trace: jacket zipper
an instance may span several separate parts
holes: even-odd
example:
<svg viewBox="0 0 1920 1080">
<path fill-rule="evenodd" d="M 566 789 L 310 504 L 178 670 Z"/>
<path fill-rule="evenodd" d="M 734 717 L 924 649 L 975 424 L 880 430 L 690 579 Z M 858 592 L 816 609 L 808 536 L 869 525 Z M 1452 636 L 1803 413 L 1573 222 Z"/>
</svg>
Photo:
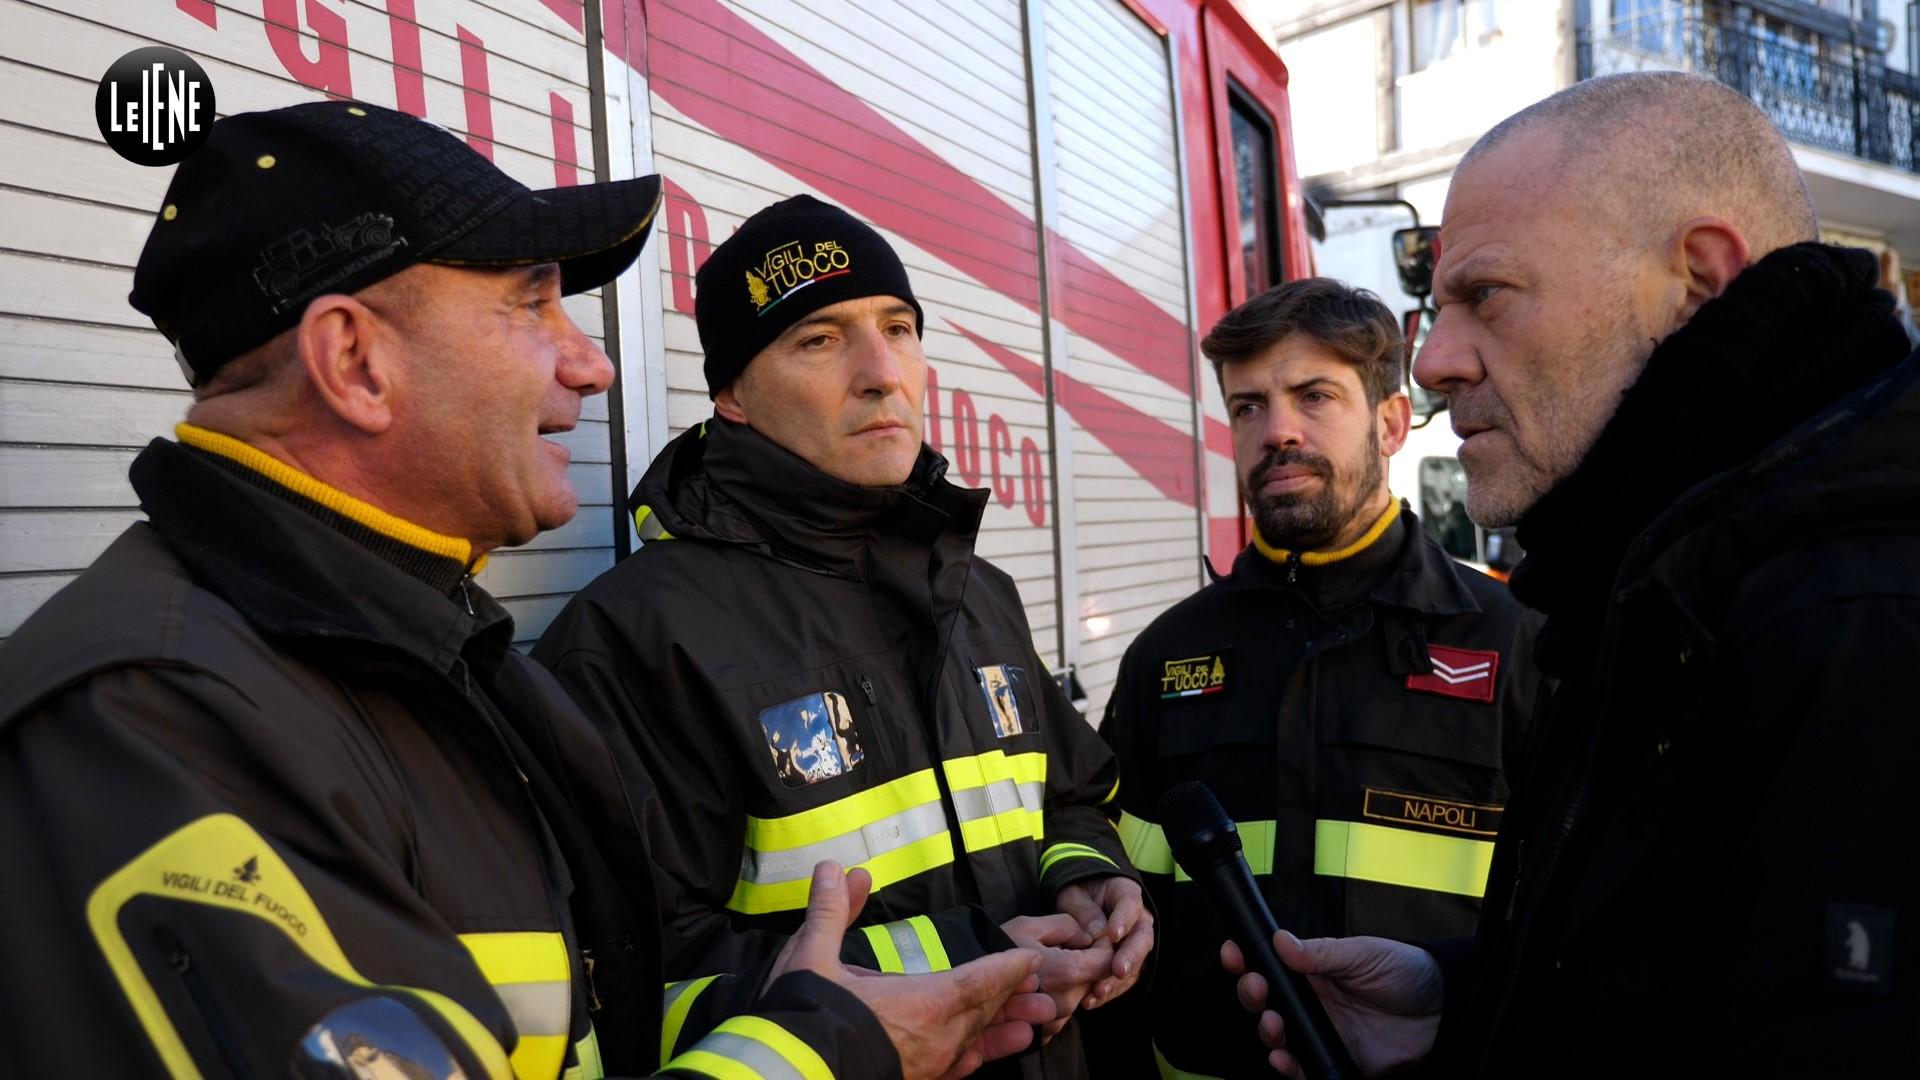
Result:
<svg viewBox="0 0 1920 1080">
<path fill-rule="evenodd" d="M 152 934 L 164 953 L 164 960 L 179 977 L 201 1017 L 210 1038 L 231 1075 L 236 1077 L 245 1076 L 248 1072 L 237 1058 L 223 1013 L 218 1009 L 193 963 L 192 958 L 177 935 L 167 926 L 157 926 Z"/>
<path fill-rule="evenodd" d="M 862 672 L 856 674 L 856 678 L 870 706 L 878 707 L 877 696 L 872 683 L 866 674 Z"/>
</svg>

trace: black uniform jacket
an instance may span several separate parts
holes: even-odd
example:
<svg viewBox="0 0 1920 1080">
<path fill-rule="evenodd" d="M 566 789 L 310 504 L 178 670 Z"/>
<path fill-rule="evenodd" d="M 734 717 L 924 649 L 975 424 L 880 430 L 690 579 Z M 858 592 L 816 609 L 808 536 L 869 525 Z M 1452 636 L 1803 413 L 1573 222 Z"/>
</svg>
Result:
<svg viewBox="0 0 1920 1080">
<path fill-rule="evenodd" d="M 1507 772 L 1529 732 L 1542 684 L 1532 661 L 1532 640 L 1542 620 L 1515 601 L 1504 585 L 1452 560 L 1424 533 L 1411 511 L 1396 505 L 1397 519 L 1360 552 L 1318 566 L 1312 553 L 1278 564 L 1251 545 L 1236 559 L 1232 572 L 1161 615 L 1129 646 L 1102 730 L 1122 762 L 1120 830 L 1160 912 L 1159 961 L 1150 999 L 1125 1012 L 1124 1024 L 1089 1023 L 1101 1039 L 1130 1048 L 1103 1075 L 1155 1056 L 1140 1043 L 1150 1030 L 1161 1060 L 1184 1073 L 1227 1078 L 1270 1074 L 1250 1016 L 1239 1009 L 1217 953 L 1227 935 L 1198 889 L 1175 865 L 1155 812 L 1159 796 L 1184 781 L 1203 781 L 1237 823 L 1249 864 L 1279 923 L 1302 937 L 1359 934 L 1412 938 L 1465 934 L 1475 923 L 1496 830 L 1509 795 Z"/>
<path fill-rule="evenodd" d="M 1910 357 L 1868 253 L 1806 244 L 1768 255 L 1661 344 L 1580 467 L 1521 521 L 1528 557 L 1514 577 L 1515 592 L 1548 614 L 1540 660 L 1564 678 L 1503 826 L 1473 960 L 1448 970 L 1440 1065 L 1449 1076 L 1912 1076 L 1920 1069 L 1920 864 L 1905 844 L 1920 756 L 1914 673 L 1920 669 L 1920 355 Z"/>
<path fill-rule="evenodd" d="M 775 954 L 800 923 L 812 867 L 823 858 L 869 869 L 875 886 L 862 918 L 866 931 L 848 935 L 848 961 L 891 971 L 937 970 L 1008 946 L 997 924 L 1016 915 L 1051 913 L 1056 891 L 1068 882 L 1131 871 L 1102 806 L 1117 782 L 1112 756 L 1042 666 L 1013 581 L 972 552 L 986 496 L 945 482 L 946 461 L 925 448 L 906 486 L 862 489 L 833 479 L 751 429 L 716 417 L 676 439 L 654 462 L 633 497 L 646 546 L 577 595 L 534 650 L 604 729 L 605 748 L 581 750 L 579 774 L 598 778 L 598 825 L 609 849 L 640 853 L 643 841 L 661 865 L 670 977 L 749 971 Z M 1072 1069 L 1077 1041 L 1071 1028 L 1045 1055 L 1060 1068 Z"/>
<path fill-rule="evenodd" d="M 509 614 L 468 579 L 469 545 L 402 522 L 224 436 L 181 425 L 183 445 L 157 440 L 135 460 L 131 477 L 151 522 L 132 526 L 80 578 L 49 600 L 0 650 L 0 842 L 11 868 L 0 901 L 10 956 L 0 977 L 12 1038 L 3 1072 L 20 1076 L 288 1076 L 298 1054 L 407 1071 L 397 1054 L 439 1076 L 592 1079 L 608 1068 L 655 1071 L 662 995 L 650 896 L 634 901 L 642 916 L 621 968 L 654 985 L 617 1014 L 589 1013 L 584 964 L 567 901 L 576 881 L 513 751 L 508 716 L 559 725 L 585 723 L 548 673 L 512 651 Z M 871 1013 L 826 981 L 804 973 L 776 986 L 758 1016 L 692 1016 L 710 1039 L 701 1053 L 752 1067 L 835 1067 L 897 1074 L 897 1062 Z M 689 1055 L 672 1075 L 710 1076 L 715 1057 Z M 610 1029 L 604 1061 L 592 1020 Z"/>
</svg>

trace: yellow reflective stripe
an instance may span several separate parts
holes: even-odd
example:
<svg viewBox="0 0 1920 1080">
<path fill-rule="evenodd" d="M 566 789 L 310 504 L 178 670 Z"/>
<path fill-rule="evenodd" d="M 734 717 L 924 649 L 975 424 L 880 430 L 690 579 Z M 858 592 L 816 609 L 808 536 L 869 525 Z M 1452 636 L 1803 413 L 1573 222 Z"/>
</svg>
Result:
<svg viewBox="0 0 1920 1080">
<path fill-rule="evenodd" d="M 438 992 L 419 988 L 371 983 L 353 967 L 322 917 L 318 907 L 280 855 L 246 822 L 232 814 L 215 814 L 198 819 L 169 834 L 105 879 L 88 897 L 87 920 L 101 950 L 164 1065 L 176 1079 L 201 1075 L 120 929 L 117 918 L 124 905 L 141 894 L 205 905 L 256 918 L 278 928 L 309 960 L 341 980 L 360 987 L 413 996 L 435 1010 L 472 1051 L 490 1080 L 512 1080 L 508 1056 L 489 1030 L 460 1004 Z M 233 884 L 234 868 L 254 861 L 255 884 Z M 197 880 L 230 882 L 226 889 L 201 893 L 190 885 L 168 883 Z"/>
<path fill-rule="evenodd" d="M 1041 841 L 1044 836 L 1044 786 L 1047 770 L 1047 756 L 1043 751 L 1009 755 L 997 749 L 978 755 L 949 759 L 941 763 L 950 787 L 956 796 L 998 784 L 1009 784 L 1021 804 L 984 816 L 969 816 L 966 807 L 959 807 L 963 847 L 970 852 L 978 852 L 1020 840 Z M 1043 805 L 1029 805 L 1030 795 L 1034 801 Z M 1041 788 L 1043 792 L 1032 792 L 1031 787 Z"/>
<path fill-rule="evenodd" d="M 634 512 L 635 531 L 643 542 L 649 542 L 653 540 L 670 540 L 675 538 L 656 519 L 650 529 L 647 522 L 655 517 L 652 506 L 643 505 Z"/>
<path fill-rule="evenodd" d="M 876 967 L 881 973 L 896 974 L 905 972 L 905 966 L 894 944 L 889 929 L 883 925 L 873 925 L 862 928 L 876 959 Z"/>
<path fill-rule="evenodd" d="M 1100 801 L 1100 805 L 1107 805 L 1112 803 L 1119 793 L 1121 783 L 1120 779 L 1117 777 L 1108 793 Z"/>
<path fill-rule="evenodd" d="M 1153 1050 L 1158 1073 L 1162 1080 L 1220 1080 L 1209 1075 L 1184 1071 L 1172 1065 L 1166 1058 L 1156 1042 L 1153 1046 Z"/>
<path fill-rule="evenodd" d="M 697 979 L 677 982 L 667 985 L 664 995 L 667 1003 L 663 1016 L 661 1039 L 661 1066 L 665 1066 L 673 1053 L 695 1000 L 719 975 L 710 975 Z"/>
<path fill-rule="evenodd" d="M 1141 873 L 1172 874 L 1176 882 L 1191 881 L 1190 875 L 1176 863 L 1162 827 L 1124 811 L 1116 827 L 1129 860 Z M 1257 875 L 1273 873 L 1276 826 L 1274 819 L 1235 822 L 1250 870 Z"/>
<path fill-rule="evenodd" d="M 758 1071 L 738 1061 L 702 1049 L 696 1046 L 663 1066 L 663 1070 L 691 1072 L 718 1080 L 764 1080 Z"/>
<path fill-rule="evenodd" d="M 1044 836 L 1044 813 L 1029 811 L 1022 807 L 1017 807 L 989 817 L 968 820 L 961 823 L 963 845 L 968 852 L 986 851 L 1018 840 L 1037 840 Z"/>
<path fill-rule="evenodd" d="M 520 1036 L 511 1054 L 511 1063 L 517 1077 L 545 1077 L 557 1075 L 566 1058 L 572 1000 L 572 980 L 570 960 L 563 936 L 557 932 L 489 932 L 458 935 L 485 978 L 499 991 Z"/>
<path fill-rule="evenodd" d="M 565 1060 L 568 1044 L 568 1035 L 520 1035 L 510 1059 L 515 1076 L 525 1078 L 542 1077 L 558 1077 Z"/>
<path fill-rule="evenodd" d="M 696 1072 L 721 1080 L 835 1080 L 823 1059 L 813 1048 L 774 1022 L 758 1016 L 746 1015 L 728 1019 L 690 1050 L 672 1059 L 664 1068 Z"/>
<path fill-rule="evenodd" d="M 1038 872 L 1043 878 L 1051 867 L 1062 861 L 1072 858 L 1092 858 L 1118 869 L 1118 865 L 1106 855 L 1091 846 L 1075 843 L 1061 843 L 1047 847 L 1040 860 Z"/>
<path fill-rule="evenodd" d="M 1123 843 L 1123 849 L 1134 867 L 1143 873 L 1167 875 L 1175 871 L 1175 861 L 1161 826 L 1138 817 L 1124 810 L 1115 828 Z"/>
<path fill-rule="evenodd" d="M 927 768 L 879 786 L 816 808 L 777 818 L 747 817 L 747 845 L 763 852 L 803 846 L 834 838 L 896 813 L 940 799 L 939 787 L 932 768 Z"/>
<path fill-rule="evenodd" d="M 951 840 L 946 831 L 936 834 L 857 864 L 870 872 L 874 892 L 917 874 L 951 864 L 954 858 Z M 811 882 L 809 878 L 767 884 L 739 881 L 726 907 L 747 914 L 761 914 L 805 908 Z"/>
<path fill-rule="evenodd" d="M 914 915 L 905 920 L 918 939 L 926 955 L 930 971 L 937 972 L 948 970 L 953 967 L 937 929 L 929 917 L 922 915 Z"/>
<path fill-rule="evenodd" d="M 559 981 L 571 983 L 571 970 L 564 939 L 559 932 L 499 932 L 462 934 L 458 937 L 471 954 L 489 983 L 497 984 Z"/>
<path fill-rule="evenodd" d="M 586 1036 L 575 1044 L 575 1064 L 567 1068 L 562 1075 L 562 1080 L 605 1080 L 605 1068 L 598 1044 L 596 1031 L 590 1027 Z"/>
<path fill-rule="evenodd" d="M 1044 783 L 1047 772 L 1047 754 L 1039 751 L 1008 755 L 1002 750 L 997 749 L 973 756 L 948 759 L 941 764 L 954 791 L 980 787 L 999 780 L 1010 780 L 1016 783 Z"/>
<path fill-rule="evenodd" d="M 1406 829 L 1348 821 L 1318 820 L 1315 827 L 1315 874 L 1376 882 L 1479 898 L 1483 896 L 1494 846 L 1491 841 L 1424 833 Z"/>
</svg>

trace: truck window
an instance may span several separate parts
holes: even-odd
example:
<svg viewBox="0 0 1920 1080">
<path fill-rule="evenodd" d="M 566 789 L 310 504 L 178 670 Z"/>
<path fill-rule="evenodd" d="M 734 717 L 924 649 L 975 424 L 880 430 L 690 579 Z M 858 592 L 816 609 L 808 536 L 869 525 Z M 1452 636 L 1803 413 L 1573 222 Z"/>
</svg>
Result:
<svg viewBox="0 0 1920 1080">
<path fill-rule="evenodd" d="M 1273 123 L 1267 113 L 1236 86 L 1230 84 L 1230 122 L 1240 226 L 1240 245 L 1244 265 L 1246 297 L 1257 296 L 1283 280 L 1276 206 L 1277 188 L 1274 172 L 1276 157 Z"/>
</svg>

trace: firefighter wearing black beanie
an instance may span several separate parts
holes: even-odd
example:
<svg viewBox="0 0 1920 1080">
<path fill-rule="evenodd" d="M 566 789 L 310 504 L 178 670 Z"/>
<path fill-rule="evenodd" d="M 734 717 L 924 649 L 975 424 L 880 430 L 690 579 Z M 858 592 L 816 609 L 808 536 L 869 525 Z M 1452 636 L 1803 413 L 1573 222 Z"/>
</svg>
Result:
<svg viewBox="0 0 1920 1080">
<path fill-rule="evenodd" d="M 733 236 L 715 248 L 697 274 L 696 322 L 705 357 L 704 369 L 711 399 L 739 376 L 753 358 L 791 326 L 820 309 L 845 300 L 884 295 L 898 297 L 914 307 L 917 333 L 924 333 L 924 314 L 912 292 L 904 266 L 880 234 L 842 209 L 801 194 L 771 206 L 750 217 Z"/>
</svg>

